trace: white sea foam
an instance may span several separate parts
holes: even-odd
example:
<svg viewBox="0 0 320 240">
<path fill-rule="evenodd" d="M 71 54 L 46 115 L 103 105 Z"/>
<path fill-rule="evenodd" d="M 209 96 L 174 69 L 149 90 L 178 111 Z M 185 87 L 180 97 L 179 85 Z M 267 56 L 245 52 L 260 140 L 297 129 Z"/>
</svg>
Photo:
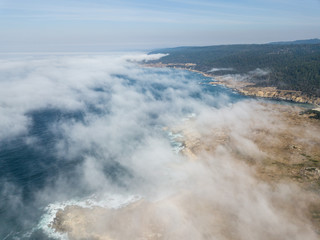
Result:
<svg viewBox="0 0 320 240">
<path fill-rule="evenodd" d="M 126 206 L 129 204 L 139 200 L 142 197 L 135 195 L 128 195 L 128 196 L 112 194 L 113 195 L 99 196 L 93 195 L 87 198 L 79 199 L 75 199 L 62 202 L 58 202 L 50 204 L 44 209 L 45 211 L 44 215 L 41 218 L 38 224 L 31 232 L 27 234 L 30 237 L 33 232 L 37 230 L 41 230 L 50 237 L 55 239 L 68 240 L 67 234 L 57 233 L 54 229 L 50 227 L 54 220 L 58 211 L 64 209 L 68 206 L 77 206 L 85 208 L 101 207 L 105 208 L 114 209 L 118 209 Z"/>
<path fill-rule="evenodd" d="M 180 133 L 175 133 L 171 131 L 168 131 L 168 137 L 170 141 L 171 147 L 172 145 L 173 152 L 177 153 L 177 154 L 182 150 L 184 149 L 183 141 L 182 143 L 181 140 L 183 137 L 184 136 Z"/>
<path fill-rule="evenodd" d="M 182 150 L 185 148 L 183 141 L 182 141 L 184 137 L 182 133 L 181 132 L 177 132 L 169 131 L 168 129 L 167 134 L 168 137 L 173 150 L 173 152 L 175 152 L 177 154 Z M 196 117 L 196 114 L 194 113 L 190 113 L 192 114 L 188 114 L 186 117 L 182 118 L 181 122 L 183 125 L 183 123 L 192 119 Z"/>
</svg>

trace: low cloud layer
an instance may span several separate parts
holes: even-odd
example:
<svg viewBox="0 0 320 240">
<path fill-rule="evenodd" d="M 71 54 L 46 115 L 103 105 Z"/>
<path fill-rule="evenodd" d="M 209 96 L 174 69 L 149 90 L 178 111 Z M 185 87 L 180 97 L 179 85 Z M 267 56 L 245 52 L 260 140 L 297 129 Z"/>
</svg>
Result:
<svg viewBox="0 0 320 240">
<path fill-rule="evenodd" d="M 212 68 L 212 69 L 207 72 L 211 72 L 224 71 L 232 71 L 235 69 L 231 68 Z"/>
<path fill-rule="evenodd" d="M 208 92 L 203 92 L 202 86 L 185 71 L 166 69 L 140 68 L 135 61 L 154 60 L 162 55 L 111 55 L 14 57 L 0 60 L 0 142 L 4 149 L 19 138 L 28 149 L 47 156 L 38 160 L 42 167 L 50 167 L 40 185 L 32 185 L 31 204 L 23 196 L 26 187 L 17 181 L 12 181 L 5 175 L 1 180 L 1 198 L 6 200 L 2 206 L 13 212 L 8 217 L 16 218 L 21 226 L 28 226 L 31 209 L 37 206 L 45 207 L 49 204 L 76 199 L 89 199 L 93 196 L 100 201 L 112 195 L 137 196 L 151 204 L 152 213 L 150 217 L 158 219 L 168 229 L 164 235 L 169 239 L 277 239 L 281 238 L 300 239 L 317 239 L 303 214 L 304 206 L 299 210 L 294 210 L 285 202 L 294 200 L 302 204 L 306 201 L 295 186 L 279 185 L 272 187 L 257 180 L 252 169 L 235 157 L 234 151 L 257 161 L 266 156 L 249 137 L 251 125 L 261 124 L 261 128 L 274 127 L 260 105 L 251 101 L 227 104 L 230 97 L 226 93 L 213 96 Z M 210 140 L 210 135 L 216 134 L 218 139 L 231 138 L 234 145 L 226 146 L 221 145 L 211 152 L 199 151 L 196 161 L 191 161 L 188 157 L 174 152 L 167 132 L 190 121 L 190 137 L 197 134 Z M 136 210 L 131 217 L 138 219 L 146 213 Z M 14 234 L 0 228 L 3 237 Z M 35 227 L 40 217 L 35 215 Z M 25 236 L 34 236 L 34 231 Z M 107 216 L 100 217 L 107 222 Z"/>
</svg>

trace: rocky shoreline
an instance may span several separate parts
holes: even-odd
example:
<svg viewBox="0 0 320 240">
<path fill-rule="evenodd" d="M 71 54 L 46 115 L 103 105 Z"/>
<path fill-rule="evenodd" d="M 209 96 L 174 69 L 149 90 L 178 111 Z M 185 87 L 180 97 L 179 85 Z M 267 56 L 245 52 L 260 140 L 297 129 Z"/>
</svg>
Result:
<svg viewBox="0 0 320 240">
<path fill-rule="evenodd" d="M 199 73 L 206 77 L 214 78 L 217 81 L 213 81 L 210 83 L 214 85 L 221 84 L 238 92 L 244 95 L 264 98 L 268 98 L 276 100 L 284 100 L 291 101 L 299 103 L 304 103 L 316 105 L 320 105 L 320 98 L 313 96 L 309 96 L 305 94 L 300 91 L 288 90 L 281 90 L 274 87 L 257 87 L 254 83 L 243 80 L 237 80 L 234 75 L 226 75 L 218 76 L 211 73 L 199 71 L 194 69 L 195 65 L 196 64 L 188 63 L 183 64 L 171 63 L 166 64 L 162 63 L 157 63 L 153 64 L 145 64 L 142 66 L 149 67 L 166 67 L 187 70 Z"/>
<path fill-rule="evenodd" d="M 213 76 L 217 81 L 210 82 L 213 84 L 222 84 L 230 88 L 235 90 L 241 94 L 248 96 L 252 96 L 256 97 L 267 98 L 278 100 L 284 100 L 291 101 L 299 103 L 306 103 L 316 105 L 320 105 L 320 98 L 308 96 L 300 91 L 288 90 L 281 90 L 274 87 L 258 87 L 253 83 L 248 82 L 244 81 L 238 81 L 231 76 Z"/>
<path fill-rule="evenodd" d="M 192 119 L 170 129 L 182 133 L 182 139 L 185 149 L 181 152 L 188 160 L 175 167 L 178 172 L 180 167 L 190 175 L 190 182 L 174 194 L 155 202 L 142 199 L 119 209 L 110 209 L 98 207 L 86 208 L 75 206 L 69 206 L 58 211 L 55 218 L 50 227 L 60 233 L 67 233 L 70 239 L 98 239 L 103 240 L 120 239 L 146 239 L 150 240 L 165 239 L 212 239 L 216 236 L 223 236 L 223 239 L 245 239 L 242 235 L 241 227 L 251 227 L 236 214 L 238 206 L 249 202 L 259 209 L 259 200 L 250 201 L 250 194 L 257 193 L 252 199 L 261 198 L 271 204 L 271 210 L 283 217 L 284 226 L 290 226 L 297 229 L 296 235 L 304 233 L 312 239 L 317 239 L 320 234 L 320 197 L 319 193 L 320 167 L 320 149 L 318 148 L 320 141 L 318 134 L 312 134 L 319 132 L 320 122 L 314 119 L 310 119 L 307 114 L 301 114 L 302 108 L 294 106 L 261 103 L 255 104 L 248 102 L 248 110 L 255 113 L 254 117 L 243 115 L 236 125 L 232 120 L 226 119 L 222 122 L 217 119 L 209 125 L 200 121 L 204 128 L 200 127 L 197 119 Z M 249 228 L 261 239 L 280 239 L 287 236 L 288 232 L 265 233 L 265 225 L 260 227 Z M 241 195 L 244 190 L 243 203 L 241 197 L 234 203 L 227 200 L 219 201 L 220 197 L 215 193 L 223 183 L 228 191 L 221 189 L 216 193 L 222 194 L 234 191 L 235 196 Z M 282 228 L 274 224 L 274 220 L 267 218 L 262 220 L 266 226 L 278 230 Z M 260 214 L 253 213 L 254 218 L 259 218 Z M 213 156 L 213 160 L 208 160 L 205 156 Z M 227 117 L 231 112 L 220 113 Z M 252 208 L 250 204 L 248 211 Z M 234 111 L 230 109 L 224 111 Z M 241 191 L 237 191 L 239 186 Z M 241 228 L 236 228 L 240 224 Z"/>
<path fill-rule="evenodd" d="M 167 239 L 251 239 L 272 240 L 289 238 L 294 239 L 320 239 L 320 139 L 319 135 L 320 121 L 309 117 L 302 107 L 247 101 L 222 109 L 213 109 L 174 126 L 167 126 L 170 131 L 181 134 L 181 141 L 184 147 L 179 163 L 170 164 L 168 170 L 175 176 L 183 177 L 183 181 L 169 182 L 175 191 L 156 200 L 145 197 L 122 208 L 117 209 L 98 207 L 87 208 L 72 205 L 58 211 L 49 227 L 59 233 L 68 235 L 70 240 L 90 239 L 109 240 L 144 239 L 148 240 Z M 222 84 L 237 90 L 232 84 L 232 79 L 214 78 L 218 80 L 210 84 Z M 246 82 L 238 81 L 238 88 L 244 90 Z"/>
</svg>

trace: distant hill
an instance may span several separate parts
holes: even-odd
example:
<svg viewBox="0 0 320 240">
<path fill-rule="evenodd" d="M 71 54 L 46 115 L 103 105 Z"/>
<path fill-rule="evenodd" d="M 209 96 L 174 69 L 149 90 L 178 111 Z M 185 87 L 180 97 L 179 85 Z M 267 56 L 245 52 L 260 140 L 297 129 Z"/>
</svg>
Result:
<svg viewBox="0 0 320 240">
<path fill-rule="evenodd" d="M 287 41 L 275 42 L 271 42 L 267 44 L 283 45 L 287 45 L 302 44 L 320 44 L 320 39 L 315 38 L 313 39 L 300 40 L 292 41 Z"/>
<path fill-rule="evenodd" d="M 207 72 L 213 69 L 232 69 L 232 71 L 215 71 L 216 75 L 221 75 L 229 73 L 236 74 L 245 74 L 258 68 L 264 70 L 269 73 L 262 76 L 257 76 L 251 79 L 259 86 L 272 86 L 280 89 L 301 91 L 306 94 L 314 96 L 320 97 L 320 43 L 312 43 L 315 39 L 311 40 L 305 40 L 294 41 L 296 44 L 287 44 L 283 43 L 279 44 L 255 44 L 233 45 L 227 45 L 200 47 L 181 47 L 156 50 L 150 53 L 169 53 L 169 55 L 160 59 L 158 62 L 169 63 L 192 63 L 196 64 L 195 69 L 200 71 Z M 306 41 L 310 44 L 303 43 Z"/>
</svg>

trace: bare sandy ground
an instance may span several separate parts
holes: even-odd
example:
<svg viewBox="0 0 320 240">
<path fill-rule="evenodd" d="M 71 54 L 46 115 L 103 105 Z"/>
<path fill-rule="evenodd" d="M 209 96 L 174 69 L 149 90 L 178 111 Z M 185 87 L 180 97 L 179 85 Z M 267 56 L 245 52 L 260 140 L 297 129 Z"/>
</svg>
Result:
<svg viewBox="0 0 320 240">
<path fill-rule="evenodd" d="M 297 107 L 271 104 L 246 104 L 239 108 L 213 112 L 211 115 L 194 118 L 181 125 L 169 127 L 174 131 L 181 132 L 183 136 L 180 140 L 186 146 L 182 152 L 186 161 L 177 166 L 177 170 L 187 174 L 182 182 L 177 183 L 176 192 L 165 198 L 155 201 L 143 199 L 120 209 L 110 209 L 95 207 L 91 209 L 74 206 L 70 206 L 58 212 L 51 226 L 55 231 L 68 233 L 69 239 L 222 239 L 320 239 L 320 121 L 299 113 L 303 110 Z"/>
</svg>

